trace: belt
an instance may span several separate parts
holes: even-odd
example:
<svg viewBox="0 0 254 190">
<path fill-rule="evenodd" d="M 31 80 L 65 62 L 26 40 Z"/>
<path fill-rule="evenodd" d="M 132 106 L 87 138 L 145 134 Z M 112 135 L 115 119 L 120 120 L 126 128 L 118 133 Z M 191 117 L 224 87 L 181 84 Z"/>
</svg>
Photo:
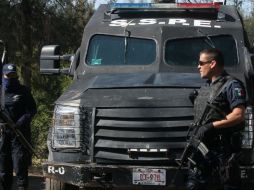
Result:
<svg viewBox="0 0 254 190">
<path fill-rule="evenodd" d="M 211 140 L 209 145 L 208 147 L 212 149 L 224 148 L 225 150 L 229 150 L 234 152 L 235 151 L 237 150 L 238 151 L 241 142 L 241 132 L 232 132 L 230 136 L 228 135 L 222 134 L 218 134 Z"/>
</svg>

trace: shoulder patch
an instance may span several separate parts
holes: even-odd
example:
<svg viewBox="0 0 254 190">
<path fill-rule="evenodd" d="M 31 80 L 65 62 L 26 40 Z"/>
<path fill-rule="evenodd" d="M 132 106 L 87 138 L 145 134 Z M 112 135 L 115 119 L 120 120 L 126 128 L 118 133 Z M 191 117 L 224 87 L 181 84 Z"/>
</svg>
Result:
<svg viewBox="0 0 254 190">
<path fill-rule="evenodd" d="M 241 98 L 239 97 L 244 97 L 245 95 L 245 93 L 243 89 L 238 87 L 236 87 L 235 89 L 234 87 L 234 92 L 236 97 Z"/>
</svg>

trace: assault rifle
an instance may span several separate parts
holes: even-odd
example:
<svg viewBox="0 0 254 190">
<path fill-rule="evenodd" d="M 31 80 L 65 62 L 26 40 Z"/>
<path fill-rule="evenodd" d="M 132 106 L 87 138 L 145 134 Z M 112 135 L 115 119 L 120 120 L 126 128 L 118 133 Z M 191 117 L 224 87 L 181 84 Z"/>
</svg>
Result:
<svg viewBox="0 0 254 190">
<path fill-rule="evenodd" d="M 1 103 L 0 118 L 7 123 L 7 127 L 9 127 L 15 134 L 22 145 L 28 150 L 30 154 L 34 154 L 37 158 L 39 158 L 35 151 L 31 145 L 23 135 L 20 130 L 15 128 L 15 124 L 13 121 L 6 112 L 5 109 L 5 93 L 3 85 L 1 84 Z M 4 65 L 7 61 L 7 51 L 6 44 L 1 40 L 0 39 L 0 43 L 3 47 L 3 53 L 2 53 L 0 69 L 2 75 L 3 64 Z M 2 79 L 1 82 L 2 84 Z"/>
<path fill-rule="evenodd" d="M 171 184 L 174 184 L 179 171 L 180 171 L 184 164 L 188 162 L 186 161 L 190 161 L 192 164 L 196 165 L 196 163 L 191 157 L 195 151 L 200 151 L 204 157 L 208 154 L 209 151 L 205 144 L 199 139 L 198 140 L 197 135 L 200 125 L 201 127 L 201 123 L 206 115 L 206 114 L 209 109 L 211 103 L 207 102 L 207 103 L 203 112 L 200 118 L 195 124 L 191 125 L 188 131 L 187 137 L 188 137 L 191 129 L 193 129 L 192 134 L 188 140 L 184 150 L 180 158 L 181 159 L 177 159 L 176 162 L 178 165 L 177 171 L 176 172 L 171 181 Z"/>
<path fill-rule="evenodd" d="M 180 158 L 181 159 L 176 160 L 176 163 L 179 165 L 177 170 L 171 181 L 171 184 L 174 184 L 175 182 L 176 177 L 184 164 L 188 161 L 189 161 L 193 164 L 196 165 L 196 162 L 193 160 L 191 158 L 194 152 L 199 151 L 205 158 L 209 152 L 209 150 L 203 142 L 201 140 L 203 139 L 198 139 L 197 136 L 198 131 L 201 125 L 202 125 L 202 121 L 204 121 L 206 115 L 210 108 L 211 109 L 216 109 L 214 105 L 213 104 L 217 96 L 219 96 L 222 91 L 228 84 L 231 80 L 231 78 L 229 78 L 215 93 L 212 99 L 206 103 L 205 107 L 200 117 L 194 125 L 190 126 L 187 136 L 188 138 L 190 131 L 190 129 L 193 129 L 192 134 L 188 140 L 185 148 Z M 197 95 L 198 94 L 194 95 L 197 96 Z"/>
</svg>

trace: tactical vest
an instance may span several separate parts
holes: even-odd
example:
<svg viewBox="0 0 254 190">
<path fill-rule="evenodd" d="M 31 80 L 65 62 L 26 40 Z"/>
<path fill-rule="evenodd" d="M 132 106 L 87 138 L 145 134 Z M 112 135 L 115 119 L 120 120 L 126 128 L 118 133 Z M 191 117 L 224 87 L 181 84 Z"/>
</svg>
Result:
<svg viewBox="0 0 254 190">
<path fill-rule="evenodd" d="M 194 103 L 194 122 L 196 123 L 200 123 L 200 125 L 202 125 L 215 121 L 224 119 L 231 111 L 229 104 L 223 97 L 222 93 L 231 81 L 236 80 L 236 79 L 229 75 L 224 75 L 226 76 L 223 76 L 217 81 L 213 84 L 209 86 L 205 86 L 200 89 L 197 97 Z M 220 134 L 237 131 L 242 128 L 240 128 L 238 124 L 237 126 L 233 126 L 228 128 L 217 130 L 217 132 L 222 133 Z M 207 102 L 209 102 L 208 108 L 202 119 L 201 118 L 207 105 Z"/>
<path fill-rule="evenodd" d="M 229 75 L 224 75 L 213 84 L 209 86 L 205 86 L 200 89 L 197 97 L 194 103 L 194 122 L 203 125 L 212 122 L 224 119 L 231 111 L 229 103 L 225 99 L 223 95 L 224 92 L 230 82 L 236 79 Z M 240 131 L 241 131 L 244 125 L 242 123 L 237 125 L 226 128 L 220 129 L 216 129 L 205 138 L 204 142 L 209 148 L 213 149 L 217 149 L 220 147 L 224 147 L 223 151 L 227 150 L 233 152 L 239 152 L 241 148 L 241 135 Z M 207 105 L 207 102 L 209 102 L 208 108 L 205 114 L 204 111 Z"/>
</svg>

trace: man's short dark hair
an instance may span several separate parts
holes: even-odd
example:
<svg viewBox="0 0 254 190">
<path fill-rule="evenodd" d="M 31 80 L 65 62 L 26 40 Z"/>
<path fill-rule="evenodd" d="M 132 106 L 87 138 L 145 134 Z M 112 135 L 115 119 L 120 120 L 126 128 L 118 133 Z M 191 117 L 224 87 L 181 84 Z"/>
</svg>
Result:
<svg viewBox="0 0 254 190">
<path fill-rule="evenodd" d="M 215 48 L 210 48 L 212 49 L 205 49 L 200 52 L 200 54 L 207 54 L 209 58 L 209 60 L 212 60 L 210 61 L 215 60 L 221 68 L 222 67 L 224 66 L 224 58 L 223 54 L 220 50 Z"/>
</svg>

